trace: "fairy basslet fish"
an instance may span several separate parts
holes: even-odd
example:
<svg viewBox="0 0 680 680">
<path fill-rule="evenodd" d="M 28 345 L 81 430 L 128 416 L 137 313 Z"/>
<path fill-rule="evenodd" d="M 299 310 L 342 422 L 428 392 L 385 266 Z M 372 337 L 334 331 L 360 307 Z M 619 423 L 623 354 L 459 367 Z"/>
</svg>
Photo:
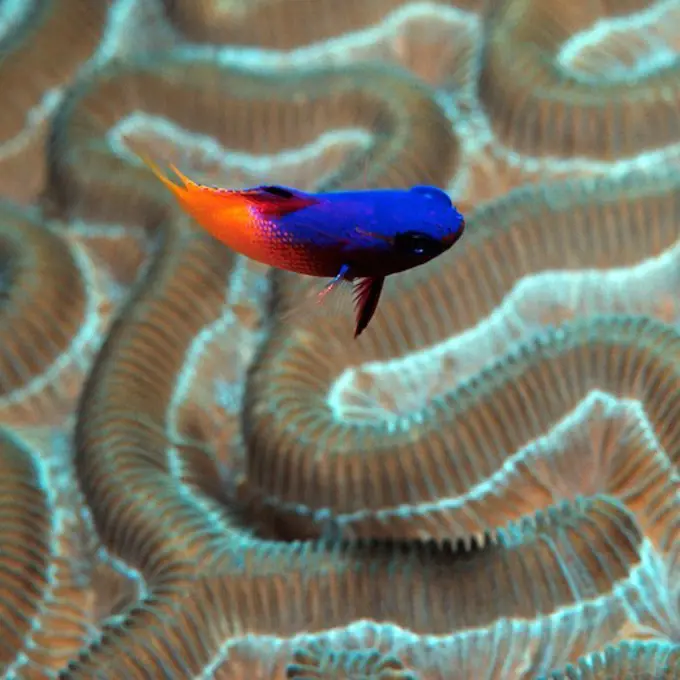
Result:
<svg viewBox="0 0 680 680">
<path fill-rule="evenodd" d="M 173 194 L 182 209 L 215 238 L 239 253 L 263 264 L 304 275 L 332 278 L 318 295 L 319 300 L 347 281 L 354 286 L 356 316 L 355 337 L 359 336 L 369 323 L 376 311 L 386 276 L 422 265 L 450 249 L 463 236 L 465 220 L 444 191 L 432 186 L 415 186 L 409 189 L 388 189 L 309 193 L 282 186 L 262 186 L 241 190 L 223 189 L 196 183 L 170 165 L 182 184 L 176 183 L 163 174 L 153 162 L 141 158 Z"/>
</svg>

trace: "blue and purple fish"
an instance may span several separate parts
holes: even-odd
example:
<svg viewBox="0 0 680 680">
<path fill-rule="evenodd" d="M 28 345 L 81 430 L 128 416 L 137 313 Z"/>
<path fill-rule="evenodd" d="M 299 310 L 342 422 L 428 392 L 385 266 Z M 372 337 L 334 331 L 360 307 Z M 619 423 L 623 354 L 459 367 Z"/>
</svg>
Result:
<svg viewBox="0 0 680 680">
<path fill-rule="evenodd" d="M 355 339 L 367 327 L 377 309 L 385 277 L 422 265 L 450 249 L 461 237 L 465 228 L 465 220 L 444 191 L 432 186 L 415 186 L 409 189 L 379 189 L 336 192 L 308 193 L 284 186 L 262 186 L 241 190 L 222 189 L 196 183 L 171 166 L 182 185 L 172 181 L 147 159 L 143 159 L 158 178 L 171 190 L 182 209 L 215 238 L 237 252 L 263 264 L 300 274 L 332 279 L 318 294 L 319 301 L 347 281 L 354 286 L 356 316 Z"/>
</svg>

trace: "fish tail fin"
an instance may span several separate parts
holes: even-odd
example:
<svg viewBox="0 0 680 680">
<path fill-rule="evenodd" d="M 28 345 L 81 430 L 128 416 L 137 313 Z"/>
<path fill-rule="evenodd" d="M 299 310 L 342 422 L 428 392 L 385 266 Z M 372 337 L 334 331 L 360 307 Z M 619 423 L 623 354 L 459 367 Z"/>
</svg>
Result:
<svg viewBox="0 0 680 680">
<path fill-rule="evenodd" d="M 141 153 L 136 153 L 140 159 L 151 171 L 162 184 L 167 188 L 179 199 L 183 198 L 190 190 L 192 186 L 196 186 L 196 184 L 182 173 L 173 164 L 169 164 L 170 168 L 180 180 L 181 184 L 174 182 L 160 169 L 158 165 L 145 154 Z"/>
<path fill-rule="evenodd" d="M 185 175 L 173 164 L 169 164 L 170 169 L 172 170 L 182 183 L 185 189 L 188 189 L 193 186 L 198 186 L 197 183 L 190 179 Z"/>
</svg>

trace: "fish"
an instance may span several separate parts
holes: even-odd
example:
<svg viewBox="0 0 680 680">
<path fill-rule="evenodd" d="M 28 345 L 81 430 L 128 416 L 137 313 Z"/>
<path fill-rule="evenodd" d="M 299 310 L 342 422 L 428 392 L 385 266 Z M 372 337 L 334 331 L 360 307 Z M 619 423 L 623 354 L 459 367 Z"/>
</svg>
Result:
<svg viewBox="0 0 680 680">
<path fill-rule="evenodd" d="M 416 185 L 406 189 L 365 189 L 311 193 L 281 185 L 264 185 L 241 189 L 229 189 L 197 183 L 170 165 L 179 182 L 174 181 L 146 156 L 139 156 L 143 162 L 172 194 L 181 209 L 214 238 L 233 250 L 259 263 L 303 275 L 331 279 L 316 295 L 319 303 L 345 283 L 352 285 L 356 318 L 353 337 L 358 338 L 368 326 L 377 309 L 386 277 L 424 264 L 448 251 L 464 235 L 465 219 L 444 190 L 431 185 Z"/>
</svg>

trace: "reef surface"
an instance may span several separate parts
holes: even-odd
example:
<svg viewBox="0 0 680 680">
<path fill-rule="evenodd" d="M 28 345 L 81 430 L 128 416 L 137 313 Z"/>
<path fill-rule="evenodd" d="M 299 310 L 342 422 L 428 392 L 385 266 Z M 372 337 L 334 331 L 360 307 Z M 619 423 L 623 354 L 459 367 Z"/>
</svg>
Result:
<svg viewBox="0 0 680 680">
<path fill-rule="evenodd" d="M 329 679 L 397 680 L 677 679 L 680 667 L 680 0 L 87 0 L 0 0 L 0 673 L 4 678 Z M 292 318 L 288 312 L 309 282 L 253 263 L 214 241 L 180 212 L 135 154 L 142 150 L 206 183 L 232 187 L 278 182 L 308 190 L 434 184 L 446 189 L 468 219 L 465 237 L 433 263 L 389 279 L 375 320 L 356 342 L 349 315 Z"/>
</svg>

